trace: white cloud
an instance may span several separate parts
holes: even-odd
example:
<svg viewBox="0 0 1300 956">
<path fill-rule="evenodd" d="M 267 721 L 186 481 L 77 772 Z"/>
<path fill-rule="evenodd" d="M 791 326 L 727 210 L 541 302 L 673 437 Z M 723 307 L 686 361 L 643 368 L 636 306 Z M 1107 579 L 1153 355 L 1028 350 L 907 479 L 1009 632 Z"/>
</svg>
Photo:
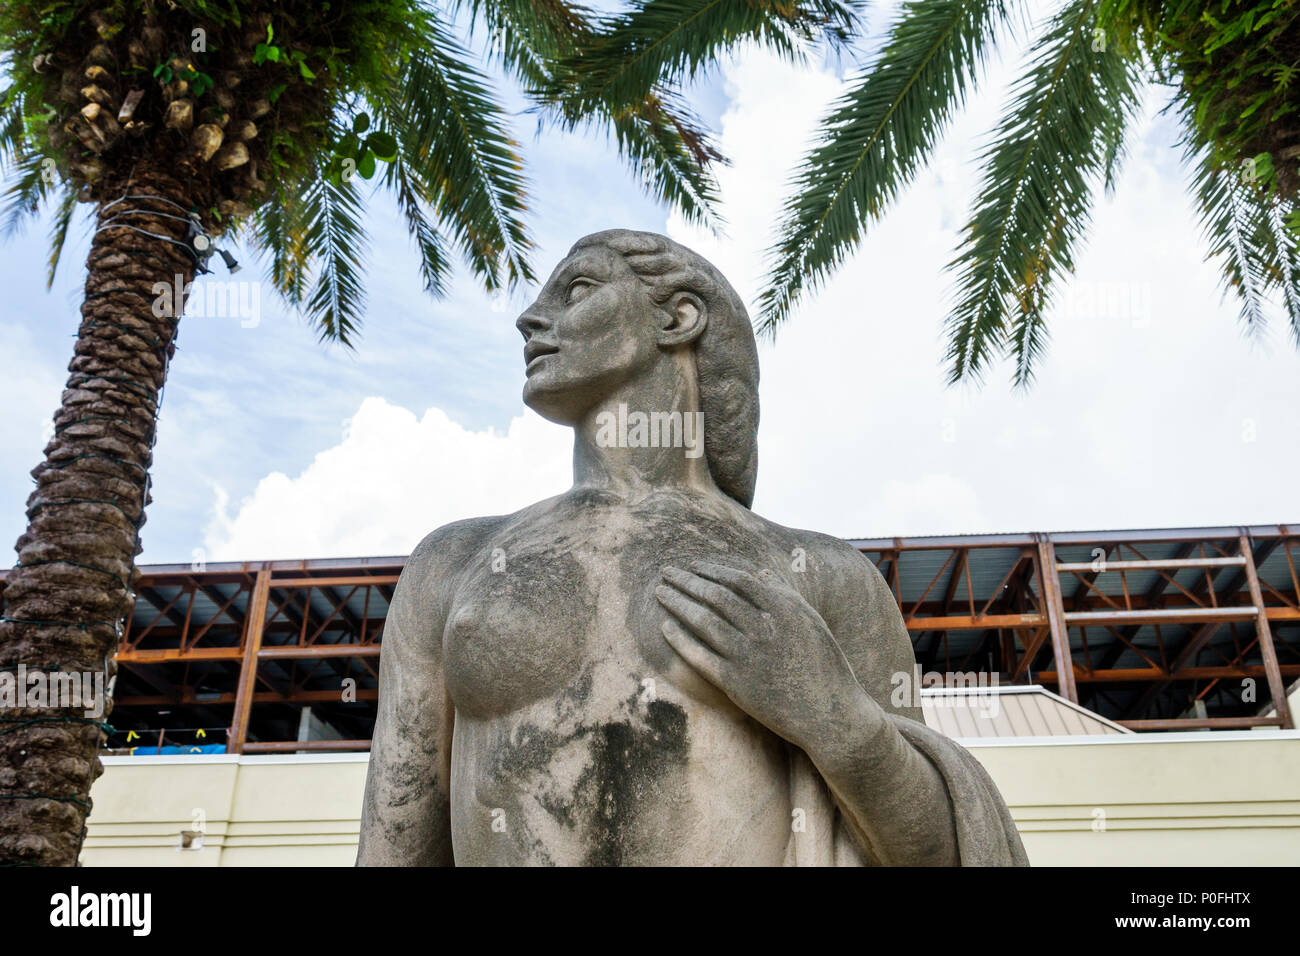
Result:
<svg viewBox="0 0 1300 956">
<path fill-rule="evenodd" d="M 528 411 L 511 421 L 507 432 L 466 430 L 437 408 L 429 408 L 421 417 L 376 397 L 364 399 L 356 414 L 345 425 L 340 443 L 320 453 L 297 478 L 275 472 L 265 477 L 232 517 L 224 491 L 217 487 L 215 514 L 205 539 L 208 560 L 239 560 L 393 554 L 406 554 L 428 532 L 451 521 L 474 516 L 507 513 L 567 488 L 571 472 L 570 443 L 566 432 Z"/>
</svg>

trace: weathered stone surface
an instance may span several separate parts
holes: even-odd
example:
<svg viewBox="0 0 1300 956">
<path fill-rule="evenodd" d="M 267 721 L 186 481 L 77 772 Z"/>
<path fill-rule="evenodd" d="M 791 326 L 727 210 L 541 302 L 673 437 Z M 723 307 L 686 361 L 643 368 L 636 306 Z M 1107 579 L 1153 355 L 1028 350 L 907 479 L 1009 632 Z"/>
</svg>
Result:
<svg viewBox="0 0 1300 956">
<path fill-rule="evenodd" d="M 890 700 L 897 675 L 912 675 L 914 655 L 897 606 L 875 567 L 841 539 L 775 525 L 750 510 L 757 470 L 758 366 L 753 334 L 743 304 L 726 279 L 698 255 L 661 236 L 616 229 L 586 237 L 573 248 L 517 323 L 526 340 L 524 401 L 540 414 L 575 430 L 574 485 L 568 492 L 509 515 L 460 521 L 432 532 L 414 551 L 397 588 L 384 633 L 379 710 L 362 821 L 359 864 L 1025 864 L 1024 849 L 1004 804 L 986 773 L 964 749 L 921 723 L 919 707 Z"/>
</svg>

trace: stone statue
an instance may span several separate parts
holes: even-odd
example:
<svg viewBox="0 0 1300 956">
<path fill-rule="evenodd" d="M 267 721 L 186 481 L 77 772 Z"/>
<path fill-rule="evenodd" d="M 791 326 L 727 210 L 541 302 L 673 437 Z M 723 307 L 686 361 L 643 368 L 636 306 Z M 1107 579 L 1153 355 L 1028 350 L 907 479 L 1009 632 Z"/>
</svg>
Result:
<svg viewBox="0 0 1300 956">
<path fill-rule="evenodd" d="M 743 303 L 724 277 L 701 256 L 660 235 L 614 229 L 580 239 L 516 323 L 525 338 L 525 402 L 540 415 L 574 428 L 574 485 L 569 491 L 510 515 L 463 520 L 438 529 L 420 542 L 402 573 L 384 629 L 379 709 L 364 801 L 358 864 L 482 864 L 998 865 L 1027 863 L 1018 832 L 991 779 L 967 751 L 922 723 L 919 707 L 891 704 L 891 677 L 913 672 L 914 654 L 899 611 L 876 567 L 841 539 L 775 525 L 750 511 L 757 470 L 758 368 L 754 337 Z"/>
</svg>

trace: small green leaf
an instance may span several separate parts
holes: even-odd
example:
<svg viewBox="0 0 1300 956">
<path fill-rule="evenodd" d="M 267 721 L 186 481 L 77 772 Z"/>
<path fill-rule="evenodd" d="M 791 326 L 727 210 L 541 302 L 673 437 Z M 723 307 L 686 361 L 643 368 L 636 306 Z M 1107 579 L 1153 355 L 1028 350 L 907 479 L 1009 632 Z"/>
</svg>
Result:
<svg viewBox="0 0 1300 956">
<path fill-rule="evenodd" d="M 267 98 L 270 103 L 275 103 L 285 90 L 287 85 L 288 84 L 280 84 L 269 90 Z"/>
<path fill-rule="evenodd" d="M 306 65 L 304 61 L 300 60 L 299 59 L 298 64 L 301 76 L 305 79 L 310 80 L 315 79 L 315 75 Z"/>
<path fill-rule="evenodd" d="M 359 134 L 363 133 L 370 127 L 370 118 L 367 113 L 363 112 L 355 116 L 352 126 L 353 132 Z"/>
<path fill-rule="evenodd" d="M 375 173 L 376 169 L 376 158 L 374 153 L 367 149 L 362 155 L 357 164 L 357 173 L 363 178 L 367 180 L 371 179 Z"/>
<path fill-rule="evenodd" d="M 378 159 L 389 162 L 396 158 L 398 151 L 398 145 L 396 140 L 391 134 L 377 130 L 366 138 L 365 144 L 375 155 Z"/>
<path fill-rule="evenodd" d="M 253 60 L 254 64 L 260 64 L 264 62 L 281 62 L 282 56 L 282 51 L 278 46 L 270 45 L 263 43 L 258 43 L 254 49 Z"/>
</svg>

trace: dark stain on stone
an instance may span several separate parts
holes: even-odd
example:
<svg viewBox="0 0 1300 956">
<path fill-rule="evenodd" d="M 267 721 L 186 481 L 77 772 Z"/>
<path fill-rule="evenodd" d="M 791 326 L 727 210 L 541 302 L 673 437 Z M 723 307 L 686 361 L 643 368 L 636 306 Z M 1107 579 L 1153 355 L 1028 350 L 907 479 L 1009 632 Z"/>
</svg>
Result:
<svg viewBox="0 0 1300 956">
<path fill-rule="evenodd" d="M 525 724 L 518 728 L 509 744 L 498 751 L 494 763 L 494 775 L 500 778 L 515 780 L 524 778 L 528 773 L 546 770 L 555 753 L 567 741 L 558 733 L 530 724 Z"/>
<path fill-rule="evenodd" d="M 567 687 L 561 694 L 562 701 L 580 707 L 590 700 L 594 682 L 593 674 L 589 668 L 583 671 L 574 682 Z M 568 712 L 566 708 L 560 708 L 560 716 L 565 716 Z"/>
<path fill-rule="evenodd" d="M 530 785 L 536 775 L 545 775 L 556 754 L 571 742 L 586 735 L 585 729 L 567 736 L 529 723 L 519 727 L 510 743 L 496 750 L 492 764 L 492 775 L 494 779 L 507 780 Z M 534 795 L 540 805 L 555 819 L 571 829 L 574 825 L 573 808 L 567 801 L 558 800 L 544 793 L 539 793 Z M 545 850 L 537 843 L 535 849 Z"/>
<path fill-rule="evenodd" d="M 622 504 L 623 499 L 617 493 L 603 489 L 583 486 L 570 489 L 557 504 L 557 509 L 563 509 L 567 511 L 579 511 L 585 508 L 602 507 L 616 507 Z"/>
<path fill-rule="evenodd" d="M 606 722 L 593 729 L 592 761 L 578 782 L 579 799 L 590 801 L 592 841 L 584 863 L 590 866 L 615 866 L 623 864 L 632 846 L 633 832 L 644 808 L 657 805 L 673 770 L 686 765 L 688 746 L 686 713 L 680 706 L 669 702 L 656 700 L 648 703 L 645 725 L 637 721 Z"/>
</svg>

